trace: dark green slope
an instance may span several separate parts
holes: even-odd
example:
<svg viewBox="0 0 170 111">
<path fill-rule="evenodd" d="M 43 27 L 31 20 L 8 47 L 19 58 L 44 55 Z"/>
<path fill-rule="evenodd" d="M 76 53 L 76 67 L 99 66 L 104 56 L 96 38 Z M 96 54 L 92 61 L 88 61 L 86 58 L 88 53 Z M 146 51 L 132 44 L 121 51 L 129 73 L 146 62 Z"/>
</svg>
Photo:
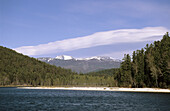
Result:
<svg viewBox="0 0 170 111">
<path fill-rule="evenodd" d="M 0 46 L 0 86 L 11 85 L 22 85 L 41 86 L 115 86 L 115 82 L 113 77 L 111 76 L 102 76 L 79 74 L 75 73 L 68 69 L 63 69 L 63 68 L 50 65 L 44 62 L 38 61 L 37 59 L 26 56 L 18 53 L 10 49 Z"/>
<path fill-rule="evenodd" d="M 112 76 L 117 72 L 119 71 L 119 68 L 114 68 L 110 69 L 106 69 L 98 71 L 86 73 L 87 75 L 100 76 Z"/>
<path fill-rule="evenodd" d="M 23 84 L 27 85 L 31 85 L 35 86 L 40 85 L 50 85 L 59 84 L 57 85 L 64 84 L 69 84 L 70 78 L 73 74 L 74 73 L 70 71 L 72 70 L 64 69 L 60 67 L 53 66 L 37 60 L 33 58 L 28 57 L 18 53 L 10 49 L 0 46 L 0 85 L 23 85 Z"/>
</svg>

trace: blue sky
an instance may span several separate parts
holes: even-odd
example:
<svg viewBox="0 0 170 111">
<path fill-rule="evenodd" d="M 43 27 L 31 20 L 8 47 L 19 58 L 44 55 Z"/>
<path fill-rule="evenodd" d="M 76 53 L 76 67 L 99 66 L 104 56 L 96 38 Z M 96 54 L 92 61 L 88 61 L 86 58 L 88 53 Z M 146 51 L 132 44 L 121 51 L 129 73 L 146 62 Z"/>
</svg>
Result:
<svg viewBox="0 0 170 111">
<path fill-rule="evenodd" d="M 76 57 L 104 56 L 110 56 L 115 58 L 122 59 L 124 53 L 130 53 L 134 50 L 143 48 L 147 43 L 151 43 L 155 40 L 160 40 L 162 35 L 170 29 L 170 0 L 0 0 L 0 45 L 13 49 L 21 53 L 34 57 L 42 57 L 46 56 L 50 57 L 54 57 L 58 55 L 70 55 Z"/>
</svg>

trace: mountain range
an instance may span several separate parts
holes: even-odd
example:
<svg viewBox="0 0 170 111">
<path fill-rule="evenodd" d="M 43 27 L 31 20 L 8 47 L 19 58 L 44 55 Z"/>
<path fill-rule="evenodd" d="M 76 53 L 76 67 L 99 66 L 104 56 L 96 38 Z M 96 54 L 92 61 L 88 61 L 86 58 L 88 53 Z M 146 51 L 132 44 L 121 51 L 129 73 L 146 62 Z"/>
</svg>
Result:
<svg viewBox="0 0 170 111">
<path fill-rule="evenodd" d="M 93 72 L 106 69 L 115 68 L 119 68 L 120 66 L 121 60 L 115 59 L 111 57 L 103 56 L 97 56 L 86 58 L 75 58 L 71 56 L 65 55 L 60 55 L 62 56 L 57 56 L 54 58 L 49 57 L 45 57 L 37 58 L 39 60 L 53 65 L 62 67 L 67 69 L 71 69 L 73 71 L 80 73 L 84 73 Z"/>
</svg>

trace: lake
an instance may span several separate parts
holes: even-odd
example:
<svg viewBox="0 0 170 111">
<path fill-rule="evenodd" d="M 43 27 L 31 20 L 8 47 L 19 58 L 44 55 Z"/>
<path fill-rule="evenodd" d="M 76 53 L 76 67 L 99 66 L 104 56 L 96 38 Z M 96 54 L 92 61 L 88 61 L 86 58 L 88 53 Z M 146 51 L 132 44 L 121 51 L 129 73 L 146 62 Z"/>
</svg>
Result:
<svg viewBox="0 0 170 111">
<path fill-rule="evenodd" d="M 52 111 L 50 110 L 61 111 L 170 111 L 170 94 L 164 93 L 155 93 L 123 92 L 99 91 L 83 91 L 67 90 L 45 89 L 29 89 L 7 88 L 0 88 L 0 111 L 12 111 L 17 110 L 25 111 L 30 110 L 28 111 L 42 110 L 46 111 L 47 110 Z"/>
</svg>

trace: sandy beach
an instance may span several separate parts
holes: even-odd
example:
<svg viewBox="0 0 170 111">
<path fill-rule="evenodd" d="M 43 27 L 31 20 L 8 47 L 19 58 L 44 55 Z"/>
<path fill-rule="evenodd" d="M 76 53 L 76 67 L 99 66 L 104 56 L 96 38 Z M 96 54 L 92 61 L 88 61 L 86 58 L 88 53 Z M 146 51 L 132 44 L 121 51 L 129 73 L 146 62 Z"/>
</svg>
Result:
<svg viewBox="0 0 170 111">
<path fill-rule="evenodd" d="M 19 87 L 17 88 L 24 89 L 52 89 L 67 90 L 80 90 L 95 91 L 115 91 L 130 92 L 149 92 L 164 93 L 170 93 L 170 89 L 166 89 L 154 88 L 127 88 L 111 87 Z"/>
</svg>

